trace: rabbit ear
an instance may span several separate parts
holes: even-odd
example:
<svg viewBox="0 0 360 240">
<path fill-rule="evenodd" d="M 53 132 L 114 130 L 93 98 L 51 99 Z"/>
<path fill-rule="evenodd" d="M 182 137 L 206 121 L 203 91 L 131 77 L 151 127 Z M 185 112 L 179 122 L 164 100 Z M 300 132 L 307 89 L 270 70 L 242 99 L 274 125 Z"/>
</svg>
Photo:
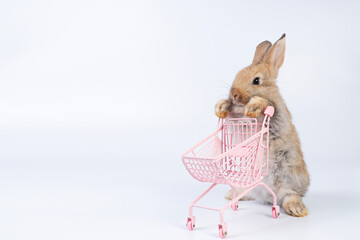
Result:
<svg viewBox="0 0 360 240">
<path fill-rule="evenodd" d="M 286 41 L 286 34 L 283 34 L 279 40 L 273 45 L 272 46 L 266 54 L 264 58 L 264 62 L 268 63 L 273 70 L 277 73 L 279 69 L 282 65 L 284 60 L 285 55 Z"/>
<path fill-rule="evenodd" d="M 272 44 L 268 41 L 265 41 L 261 43 L 256 47 L 256 49 L 252 64 L 259 64 L 263 59 L 266 53 L 270 48 Z"/>
</svg>

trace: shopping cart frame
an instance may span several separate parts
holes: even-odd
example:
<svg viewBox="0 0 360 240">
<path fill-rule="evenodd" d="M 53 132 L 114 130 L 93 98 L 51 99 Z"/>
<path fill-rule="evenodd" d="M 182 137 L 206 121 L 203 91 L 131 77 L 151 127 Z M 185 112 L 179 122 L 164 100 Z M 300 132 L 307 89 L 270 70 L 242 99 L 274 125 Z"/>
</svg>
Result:
<svg viewBox="0 0 360 240">
<path fill-rule="evenodd" d="M 227 225 L 224 220 L 224 211 L 231 207 L 235 212 L 238 208 L 238 201 L 256 187 L 260 186 L 265 188 L 273 198 L 272 215 L 276 219 L 280 214 L 280 209 L 277 203 L 276 195 L 266 184 L 262 182 L 263 177 L 267 174 L 268 170 L 269 140 L 269 135 L 270 119 L 274 113 L 274 109 L 272 106 L 268 106 L 264 112 L 264 119 L 261 125 L 261 129 L 250 137 L 230 149 L 226 149 L 223 127 L 224 127 L 224 119 L 219 120 L 218 126 L 217 130 L 201 141 L 184 153 L 182 155 L 182 160 L 189 173 L 196 179 L 200 181 L 209 182 L 214 181 L 210 187 L 209 187 L 190 204 L 189 211 L 189 216 L 186 225 L 189 230 L 193 230 L 195 226 L 195 217 L 193 214 L 193 207 L 211 210 L 219 211 L 220 215 L 220 223 L 218 226 L 219 235 L 221 238 L 225 238 L 227 234 Z M 221 160 L 233 154 L 235 154 L 254 140 L 254 139 L 258 139 L 258 146 L 256 154 L 256 161 L 260 161 L 261 166 L 259 171 L 257 171 L 257 177 L 251 184 L 247 185 L 242 182 L 236 183 L 221 173 Z M 212 138 L 216 137 L 222 131 L 221 150 L 221 154 L 214 158 L 197 158 L 201 161 L 210 161 L 211 169 L 207 168 L 207 171 L 214 171 L 213 164 L 218 171 L 217 174 L 217 178 L 203 178 L 194 172 L 189 165 L 189 159 L 198 159 L 188 154 L 196 155 L 193 151 Z M 225 184 L 230 186 L 233 190 L 233 199 L 222 208 L 215 208 L 207 206 L 196 205 L 196 203 L 214 188 L 217 184 Z M 237 188 L 245 188 L 245 190 L 238 194 Z M 259 150 L 260 148 L 266 150 L 266 154 Z M 265 145 L 263 141 L 265 135 Z M 264 172 L 261 171 L 265 168 Z"/>
</svg>

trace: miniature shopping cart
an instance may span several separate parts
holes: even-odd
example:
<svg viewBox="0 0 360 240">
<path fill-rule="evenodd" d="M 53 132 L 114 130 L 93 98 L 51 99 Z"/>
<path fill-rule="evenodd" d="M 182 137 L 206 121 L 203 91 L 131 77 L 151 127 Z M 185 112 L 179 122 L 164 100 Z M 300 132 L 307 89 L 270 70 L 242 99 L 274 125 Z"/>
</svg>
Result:
<svg viewBox="0 0 360 240">
<path fill-rule="evenodd" d="M 270 106 L 264 110 L 264 119 L 262 123 L 257 123 L 257 119 L 253 118 L 230 118 L 219 120 L 218 129 L 209 136 L 184 153 L 182 156 L 183 163 L 190 174 L 192 176 L 199 181 L 213 183 L 210 187 L 190 204 L 189 213 L 187 220 L 187 228 L 192 231 L 195 226 L 195 217 L 192 213 L 193 207 L 215 210 L 220 212 L 220 223 L 218 227 L 220 237 L 225 238 L 227 234 L 227 225 L 224 221 L 223 212 L 230 207 L 235 211 L 238 209 L 238 201 L 253 189 L 258 186 L 263 186 L 273 197 L 272 215 L 275 219 L 280 215 L 279 207 L 276 203 L 276 195 L 266 184 L 261 181 L 268 171 L 269 128 L 270 119 L 274 113 L 274 108 Z M 195 205 L 201 198 L 218 184 L 228 184 L 233 190 L 234 195 L 232 200 L 227 205 L 220 209 L 204 206 Z M 238 194 L 237 188 L 245 190 Z"/>
</svg>

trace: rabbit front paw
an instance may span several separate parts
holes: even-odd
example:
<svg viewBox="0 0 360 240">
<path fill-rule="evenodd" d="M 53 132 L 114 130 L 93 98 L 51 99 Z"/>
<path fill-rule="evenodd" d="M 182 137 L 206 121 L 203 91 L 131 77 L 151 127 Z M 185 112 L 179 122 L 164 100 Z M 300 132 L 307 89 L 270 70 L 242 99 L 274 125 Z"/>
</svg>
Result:
<svg viewBox="0 0 360 240">
<path fill-rule="evenodd" d="M 266 100 L 260 97 L 254 96 L 256 97 L 251 98 L 249 102 L 246 105 L 244 111 L 244 115 L 250 118 L 256 118 L 260 115 L 261 111 L 262 113 L 267 106 L 266 101 Z"/>
<path fill-rule="evenodd" d="M 228 115 L 230 111 L 231 103 L 229 100 L 220 100 L 215 106 L 215 114 L 220 118 L 226 118 Z"/>
</svg>

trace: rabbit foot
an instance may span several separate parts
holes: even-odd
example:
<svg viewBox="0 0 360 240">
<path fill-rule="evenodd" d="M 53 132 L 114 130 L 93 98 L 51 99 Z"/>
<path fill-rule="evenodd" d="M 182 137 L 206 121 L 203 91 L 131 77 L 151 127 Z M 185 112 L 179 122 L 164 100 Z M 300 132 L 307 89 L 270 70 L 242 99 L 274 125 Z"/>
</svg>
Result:
<svg viewBox="0 0 360 240">
<path fill-rule="evenodd" d="M 234 198 L 234 194 L 233 189 L 231 189 L 225 194 L 224 198 L 225 196 L 225 199 L 230 200 L 232 200 Z M 248 196 L 244 195 L 246 196 L 243 196 L 243 197 L 238 200 L 240 201 L 248 201 L 255 200 L 252 197 Z M 237 195 L 239 195 L 241 192 L 242 191 L 238 189 L 237 191 Z"/>
<path fill-rule="evenodd" d="M 252 98 L 251 98 L 249 102 L 246 104 L 244 112 L 244 115 L 251 118 L 255 118 L 259 116 L 262 111 L 267 107 L 267 101 L 263 98 L 256 96 Z"/>
<path fill-rule="evenodd" d="M 215 114 L 220 118 L 226 118 L 228 115 L 230 111 L 230 108 L 231 104 L 229 100 L 221 100 L 216 104 L 215 109 Z"/>
<path fill-rule="evenodd" d="M 307 216 L 309 212 L 305 205 L 303 204 L 302 199 L 299 195 L 291 195 L 286 197 L 285 197 L 284 201 L 282 205 L 282 206 L 286 213 L 292 216 L 297 217 L 303 217 Z"/>
</svg>

